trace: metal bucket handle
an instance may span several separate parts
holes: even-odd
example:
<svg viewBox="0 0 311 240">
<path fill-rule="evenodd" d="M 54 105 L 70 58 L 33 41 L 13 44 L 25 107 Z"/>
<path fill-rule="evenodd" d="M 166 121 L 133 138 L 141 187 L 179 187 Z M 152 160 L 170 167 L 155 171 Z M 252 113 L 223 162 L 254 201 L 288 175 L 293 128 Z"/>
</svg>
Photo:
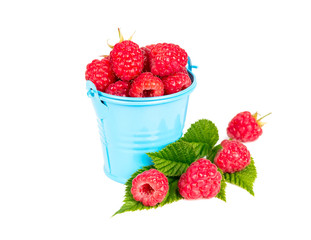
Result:
<svg viewBox="0 0 311 240">
<path fill-rule="evenodd" d="M 94 105 L 96 105 L 95 110 L 99 119 L 104 119 L 107 114 L 109 110 L 108 106 L 107 105 L 101 98 L 99 95 L 97 90 L 96 87 L 93 82 L 89 81 L 87 81 L 86 86 L 87 92 L 87 96 L 91 98 L 93 102 Z M 100 110 L 100 111 L 98 110 L 99 108 Z M 102 106 L 104 105 L 105 107 Z"/>
<path fill-rule="evenodd" d="M 191 59 L 189 56 L 188 59 L 187 70 L 191 71 L 192 73 L 192 69 L 196 69 L 199 67 L 195 65 L 192 65 Z"/>
</svg>

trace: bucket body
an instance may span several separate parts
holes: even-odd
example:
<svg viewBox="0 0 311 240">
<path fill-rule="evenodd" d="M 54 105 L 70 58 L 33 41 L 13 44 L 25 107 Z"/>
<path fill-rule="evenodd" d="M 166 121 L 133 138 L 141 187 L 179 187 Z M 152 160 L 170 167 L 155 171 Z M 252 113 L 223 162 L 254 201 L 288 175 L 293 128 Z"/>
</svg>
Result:
<svg viewBox="0 0 311 240">
<path fill-rule="evenodd" d="M 142 167 L 153 164 L 151 160 L 146 153 L 158 151 L 167 145 L 177 140 L 182 136 L 190 93 L 193 91 L 196 85 L 196 80 L 190 68 L 188 72 L 192 80 L 192 85 L 180 92 L 173 94 L 159 97 L 141 98 L 122 97 L 106 94 L 96 90 L 95 86 L 91 81 L 87 81 L 87 89 L 88 95 L 91 99 L 96 113 L 104 159 L 104 171 L 107 176 L 113 180 L 124 184 L 131 176 L 136 171 Z"/>
</svg>

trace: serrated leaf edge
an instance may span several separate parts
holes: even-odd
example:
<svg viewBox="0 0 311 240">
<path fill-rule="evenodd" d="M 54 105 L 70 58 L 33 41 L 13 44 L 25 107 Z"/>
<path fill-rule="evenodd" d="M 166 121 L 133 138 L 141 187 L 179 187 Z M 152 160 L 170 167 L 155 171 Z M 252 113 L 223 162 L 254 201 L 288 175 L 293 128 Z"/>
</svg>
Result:
<svg viewBox="0 0 311 240">
<path fill-rule="evenodd" d="M 243 170 L 238 173 L 242 173 L 248 170 L 248 167 L 254 167 L 254 173 L 252 177 L 254 178 L 249 187 L 247 183 L 239 178 L 236 177 L 237 175 L 233 173 L 233 174 L 228 173 L 224 173 L 224 176 L 227 183 L 233 184 L 247 191 L 248 192 L 253 196 L 255 196 L 254 190 L 253 189 L 255 180 L 256 180 L 257 176 L 257 170 L 255 166 L 255 163 L 252 157 L 251 158 L 251 163 Z"/>
</svg>

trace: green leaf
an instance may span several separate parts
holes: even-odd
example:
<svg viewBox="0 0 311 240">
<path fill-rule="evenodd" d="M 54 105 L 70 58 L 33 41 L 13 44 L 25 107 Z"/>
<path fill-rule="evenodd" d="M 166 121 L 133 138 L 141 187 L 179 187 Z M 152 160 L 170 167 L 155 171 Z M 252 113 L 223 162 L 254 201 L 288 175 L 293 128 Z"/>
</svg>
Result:
<svg viewBox="0 0 311 240">
<path fill-rule="evenodd" d="M 219 192 L 216 196 L 216 198 L 218 198 L 226 202 L 226 194 L 225 190 L 227 185 L 223 174 L 222 170 L 218 168 L 218 170 L 221 174 L 222 176 L 221 183 L 221 187 Z"/>
<path fill-rule="evenodd" d="M 147 154 L 152 160 L 155 165 L 156 169 L 158 170 L 167 176 L 181 176 L 185 172 L 192 162 L 194 162 L 197 158 L 194 150 L 191 144 L 181 141 L 177 141 L 177 142 L 170 144 L 163 149 L 157 152 L 147 153 Z"/>
<path fill-rule="evenodd" d="M 208 159 L 213 163 L 214 163 L 214 159 L 219 150 L 223 149 L 221 148 L 223 147 L 219 144 L 220 145 L 216 145 L 210 152 L 208 156 L 207 154 L 207 159 Z"/>
<path fill-rule="evenodd" d="M 181 199 L 183 199 L 179 192 L 178 185 L 179 178 L 175 177 L 167 177 L 169 182 L 169 191 L 166 197 L 162 202 L 157 205 L 158 207 L 161 206 L 172 203 Z"/>
<path fill-rule="evenodd" d="M 217 142 L 219 138 L 218 132 L 217 128 L 214 123 L 209 120 L 205 119 L 201 119 L 196 122 L 190 126 L 190 127 L 184 135 L 180 140 L 183 141 L 188 142 L 192 144 L 195 150 L 197 157 L 198 158 L 203 157 L 209 154 L 213 147 Z"/>
<path fill-rule="evenodd" d="M 135 172 L 131 177 L 126 183 L 125 196 L 123 201 L 123 205 L 121 207 L 113 216 L 117 215 L 118 214 L 130 211 L 145 210 L 154 209 L 162 206 L 179 200 L 182 199 L 181 195 L 179 193 L 178 186 L 178 182 L 179 178 L 173 177 L 168 177 L 169 185 L 169 190 L 164 200 L 160 203 L 155 206 L 145 206 L 140 202 L 136 201 L 133 197 L 132 192 L 131 194 L 132 181 L 137 175 L 141 173 L 150 169 L 155 168 L 153 165 L 149 165 L 151 166 L 144 167 Z"/>
<path fill-rule="evenodd" d="M 257 176 L 257 171 L 254 162 L 253 158 L 251 158 L 251 163 L 243 170 L 238 172 L 232 173 L 224 173 L 225 181 L 236 185 L 244 189 L 254 196 L 253 185 L 255 180 Z"/>
</svg>

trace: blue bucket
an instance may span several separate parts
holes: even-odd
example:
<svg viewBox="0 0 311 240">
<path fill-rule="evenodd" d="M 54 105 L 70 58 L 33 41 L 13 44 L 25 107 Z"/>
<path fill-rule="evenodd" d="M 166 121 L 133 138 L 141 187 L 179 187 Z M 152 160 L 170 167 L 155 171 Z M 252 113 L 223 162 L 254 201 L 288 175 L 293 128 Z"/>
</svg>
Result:
<svg viewBox="0 0 311 240">
<path fill-rule="evenodd" d="M 111 179 L 120 183 L 125 183 L 132 174 L 143 166 L 151 165 L 153 161 L 145 154 L 148 152 L 154 152 L 177 140 L 182 136 L 188 104 L 189 96 L 196 86 L 196 76 L 192 73 L 192 69 L 197 67 L 192 65 L 189 57 L 187 69 L 193 84 L 184 90 L 174 94 L 157 97 L 144 98 L 122 97 L 112 95 L 97 91 L 95 85 L 90 81 L 86 82 L 87 94 L 91 99 L 96 112 L 104 158 L 104 173 Z"/>
</svg>

